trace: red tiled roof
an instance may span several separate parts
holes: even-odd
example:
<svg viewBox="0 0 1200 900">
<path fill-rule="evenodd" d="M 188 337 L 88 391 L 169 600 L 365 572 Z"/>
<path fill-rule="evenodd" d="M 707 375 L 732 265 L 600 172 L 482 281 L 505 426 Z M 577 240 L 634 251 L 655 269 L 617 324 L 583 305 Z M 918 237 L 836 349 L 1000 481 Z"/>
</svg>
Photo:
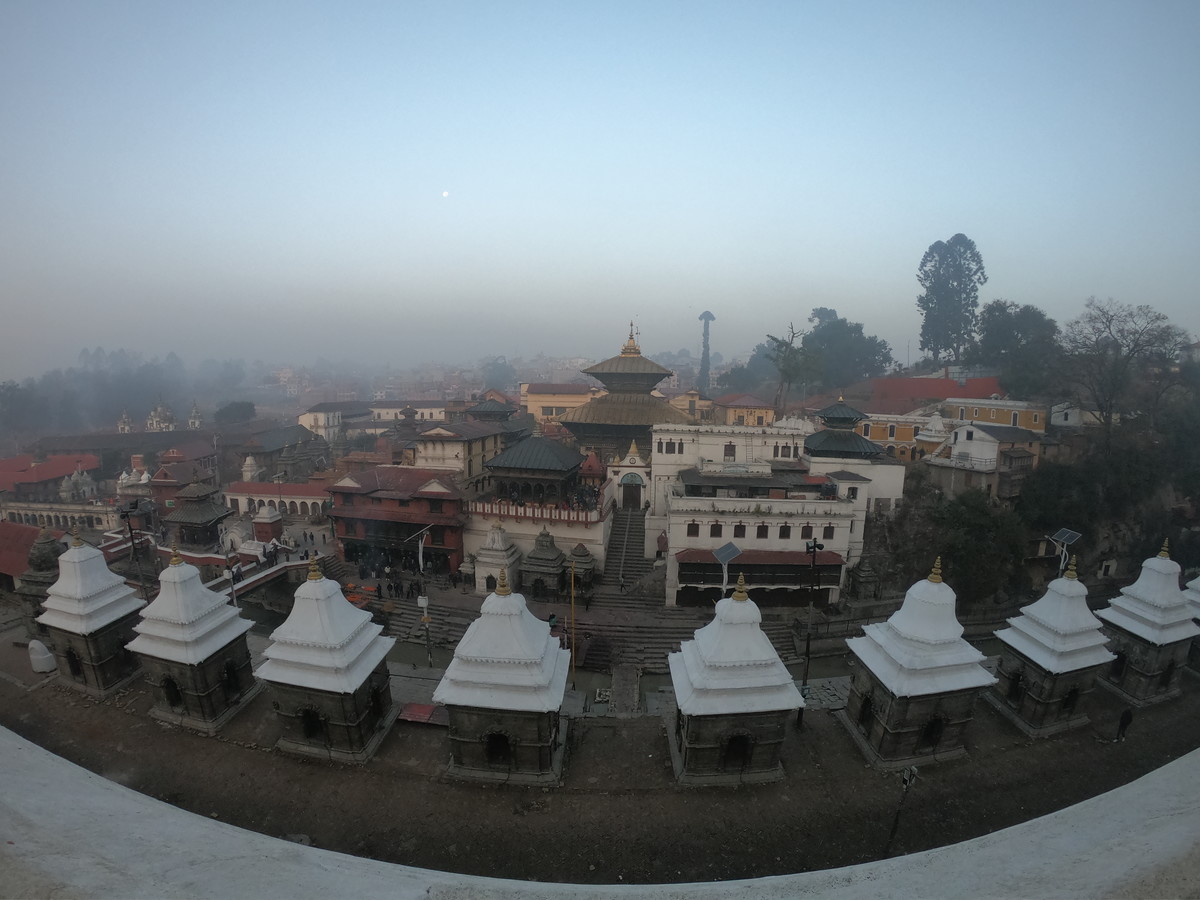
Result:
<svg viewBox="0 0 1200 900">
<path fill-rule="evenodd" d="M 286 497 L 295 497 L 304 496 L 324 499 L 328 499 L 328 490 L 325 485 L 308 483 L 287 483 L 279 484 L 272 482 L 236 482 L 230 484 L 223 489 L 226 494 L 260 495 L 266 498 L 277 496 L 281 493 Z"/>
<path fill-rule="evenodd" d="M 811 555 L 801 550 L 791 551 L 746 550 L 729 563 L 731 569 L 735 570 L 740 565 L 809 565 L 812 561 Z M 675 553 L 679 563 L 701 563 L 718 564 L 711 550 L 693 549 L 686 549 Z M 836 551 L 821 550 L 816 553 L 816 566 L 844 565 L 845 561 Z"/>
<path fill-rule="evenodd" d="M 41 531 L 40 527 L 9 522 L 0 522 L 0 573 L 16 578 L 29 569 L 29 556 L 31 548 Z M 62 532 L 53 532 L 57 537 L 61 537 Z"/>
<path fill-rule="evenodd" d="M 77 470 L 90 471 L 100 469 L 100 461 L 97 456 L 90 454 L 62 455 L 48 456 L 43 462 L 35 463 L 31 455 L 26 454 L 0 461 L 0 491 L 12 491 L 17 484 L 34 484 L 63 478 L 74 474 Z"/>
<path fill-rule="evenodd" d="M 210 479 L 212 475 L 211 470 L 205 469 L 195 462 L 178 462 L 161 465 L 152 477 L 151 481 L 160 484 L 189 484 L 196 480 L 203 480 Z"/>
<path fill-rule="evenodd" d="M 351 474 L 327 487 L 330 493 L 368 494 L 380 491 L 403 498 L 416 496 L 439 497 L 458 499 L 460 494 L 450 474 L 443 470 L 434 470 L 405 466 L 385 465 L 366 469 Z M 447 492 L 423 492 L 419 489 L 433 480 L 445 488 Z M 343 483 L 352 480 L 358 487 Z"/>
</svg>

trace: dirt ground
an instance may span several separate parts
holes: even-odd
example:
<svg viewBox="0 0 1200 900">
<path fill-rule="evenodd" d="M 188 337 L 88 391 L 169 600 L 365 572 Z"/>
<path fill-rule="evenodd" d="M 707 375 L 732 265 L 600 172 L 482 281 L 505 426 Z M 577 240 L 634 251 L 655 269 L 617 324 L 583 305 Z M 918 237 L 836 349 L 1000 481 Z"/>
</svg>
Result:
<svg viewBox="0 0 1200 900">
<path fill-rule="evenodd" d="M 398 721 L 371 762 L 355 766 L 292 759 L 271 749 L 277 735 L 268 691 L 259 695 L 214 739 L 149 719 L 150 695 L 140 683 L 107 702 L 94 702 L 53 681 L 29 690 L 35 680 L 8 632 L 0 636 L 0 724 L 91 771 L 184 809 L 269 835 L 302 839 L 331 850 L 427 868 L 518 879 L 586 883 L 675 882 L 753 877 L 846 865 L 955 842 L 1043 815 L 1134 779 L 1200 745 L 1200 677 L 1186 673 L 1183 698 L 1137 712 L 1125 743 L 1110 742 L 1123 705 L 1102 689 L 1088 697 L 1093 725 L 1047 740 L 1031 741 L 981 700 L 970 728 L 969 758 L 924 767 L 905 802 L 896 839 L 888 852 L 888 836 L 902 791 L 898 774 L 881 774 L 867 764 L 840 723 L 828 711 L 809 711 L 803 733 L 792 723 L 785 747 L 786 780 L 755 787 L 682 789 L 674 783 L 661 719 L 580 719 L 572 722 L 565 784 L 553 789 L 461 784 L 443 777 L 448 754 L 444 729 Z"/>
</svg>

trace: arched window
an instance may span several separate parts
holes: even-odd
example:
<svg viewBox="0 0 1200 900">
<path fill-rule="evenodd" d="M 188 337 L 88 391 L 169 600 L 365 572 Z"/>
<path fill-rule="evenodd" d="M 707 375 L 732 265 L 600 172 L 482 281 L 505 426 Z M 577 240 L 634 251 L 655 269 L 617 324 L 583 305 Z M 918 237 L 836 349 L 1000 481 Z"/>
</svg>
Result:
<svg viewBox="0 0 1200 900">
<path fill-rule="evenodd" d="M 183 695 L 176 681 L 169 676 L 164 676 L 160 684 L 166 704 L 173 709 L 178 709 L 183 707 Z"/>
</svg>

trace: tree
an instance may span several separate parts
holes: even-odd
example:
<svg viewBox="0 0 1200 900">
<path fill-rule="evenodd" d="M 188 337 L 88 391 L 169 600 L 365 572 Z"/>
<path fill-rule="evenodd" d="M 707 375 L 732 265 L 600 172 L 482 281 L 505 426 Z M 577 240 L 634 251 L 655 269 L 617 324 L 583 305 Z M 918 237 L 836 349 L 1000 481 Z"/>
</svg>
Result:
<svg viewBox="0 0 1200 900">
<path fill-rule="evenodd" d="M 865 336 L 862 323 L 853 323 L 837 315 L 836 310 L 821 307 L 813 309 L 808 321 L 815 324 L 811 331 L 803 336 L 801 343 L 810 360 L 810 369 L 825 390 L 840 388 L 867 378 L 882 375 L 893 362 L 888 343 L 874 336 Z"/>
<path fill-rule="evenodd" d="M 1035 306 L 997 299 L 984 306 L 978 315 L 978 341 L 968 357 L 972 363 L 999 369 L 1001 386 L 1015 399 L 1049 396 L 1054 391 L 1061 350 L 1058 340 L 1059 330 L 1056 322 Z"/>
<path fill-rule="evenodd" d="M 1065 354 L 1064 377 L 1075 389 L 1079 402 L 1093 411 L 1100 420 L 1105 447 L 1111 445 L 1114 423 L 1122 415 L 1134 412 L 1130 402 L 1136 393 L 1136 389 L 1150 381 L 1167 377 L 1188 337 L 1186 332 L 1170 323 L 1167 317 L 1147 305 L 1133 306 L 1118 303 L 1111 299 L 1101 302 L 1092 297 L 1087 300 L 1084 313 L 1067 325 L 1062 341 Z"/>
<path fill-rule="evenodd" d="M 961 361 L 964 352 L 973 344 L 978 303 L 978 288 L 988 280 L 982 258 L 973 241 L 960 233 L 945 241 L 937 241 L 928 248 L 920 263 L 916 277 L 924 292 L 916 299 L 923 316 L 920 337 L 920 348 L 931 353 L 935 361 L 948 352 L 956 363 Z"/>
<path fill-rule="evenodd" d="M 775 380 L 777 374 L 770 357 L 770 348 L 767 343 L 759 343 L 755 348 L 746 363 L 733 365 L 715 380 L 717 391 L 721 393 L 746 392 L 757 392 L 768 382 Z"/>
<path fill-rule="evenodd" d="M 485 389 L 507 390 L 516 383 L 516 370 L 503 355 L 485 360 L 480 367 Z"/>
<path fill-rule="evenodd" d="M 796 346 L 796 339 L 804 337 L 804 332 L 796 330 L 790 323 L 786 337 L 778 337 L 768 334 L 768 358 L 778 373 L 778 385 L 774 400 L 774 406 L 778 415 L 783 415 L 789 390 L 793 384 L 810 376 L 812 372 L 811 358 L 802 346 Z"/>
<path fill-rule="evenodd" d="M 214 413 L 213 420 L 216 425 L 223 425 L 244 422 L 254 419 L 256 415 L 256 408 L 254 403 L 249 401 L 234 401 L 221 407 Z"/>
</svg>

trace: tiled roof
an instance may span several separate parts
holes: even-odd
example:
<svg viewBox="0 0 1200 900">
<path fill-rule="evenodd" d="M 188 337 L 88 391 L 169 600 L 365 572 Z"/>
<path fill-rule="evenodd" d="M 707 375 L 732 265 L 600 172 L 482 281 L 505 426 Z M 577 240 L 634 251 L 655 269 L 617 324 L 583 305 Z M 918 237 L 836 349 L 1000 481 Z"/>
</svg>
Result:
<svg viewBox="0 0 1200 900">
<path fill-rule="evenodd" d="M 576 450 L 569 448 L 558 442 L 544 437 L 531 437 L 519 442 L 483 464 L 488 469 L 519 469 L 561 472 L 570 472 L 580 467 L 586 458 Z"/>
<path fill-rule="evenodd" d="M 36 526 L 0 521 L 0 573 L 16 578 L 29 569 L 29 556 L 31 549 L 42 529 Z"/>
<path fill-rule="evenodd" d="M 246 435 L 242 445 L 242 449 L 269 453 L 278 451 L 289 445 L 317 440 L 322 440 L 313 432 L 303 425 L 295 424 L 269 429 Z"/>
<path fill-rule="evenodd" d="M 558 417 L 559 422 L 565 424 L 585 424 L 651 426 L 657 424 L 691 424 L 692 420 L 687 414 L 673 407 L 663 400 L 642 394 L 609 394 L 597 398 Z"/>
<path fill-rule="evenodd" d="M 595 376 L 616 374 L 627 375 L 659 375 L 661 379 L 673 375 L 673 371 L 641 355 L 626 355 L 622 354 L 605 360 L 581 371 L 585 374 Z"/>
<path fill-rule="evenodd" d="M 26 454 L 3 461 L 8 464 L 0 468 L 0 491 L 12 491 L 17 484 L 34 484 L 52 480 L 60 480 L 75 473 L 79 468 L 86 472 L 100 468 L 100 461 L 96 456 L 89 454 L 50 456 L 40 463 L 34 463 L 32 455 Z"/>
<path fill-rule="evenodd" d="M 593 386 L 587 384 L 571 383 L 528 383 L 526 390 L 526 394 L 588 394 L 593 390 Z"/>
<path fill-rule="evenodd" d="M 975 422 L 962 427 L 969 427 L 986 434 L 1000 442 L 1025 443 L 1042 441 L 1042 435 L 1019 427 L 985 424 Z"/>
<path fill-rule="evenodd" d="M 159 483 L 167 483 L 188 484 L 198 479 L 210 478 L 212 474 L 211 470 L 206 469 L 193 462 L 167 463 L 159 468 L 152 477 L 152 482 Z"/>
<path fill-rule="evenodd" d="M 758 565 L 811 565 L 813 556 L 802 549 L 791 551 L 745 550 L 729 563 L 730 570 L 737 570 L 738 566 Z M 711 550 L 690 548 L 675 553 L 678 563 L 700 563 L 719 564 Z M 816 565 L 844 565 L 845 561 L 837 552 L 829 550 L 819 550 L 816 554 Z"/>
<path fill-rule="evenodd" d="M 828 473 L 827 477 L 840 482 L 870 482 L 871 479 L 853 472 L 845 470 L 838 470 Z"/>
<path fill-rule="evenodd" d="M 431 423 L 420 432 L 417 439 L 430 440 L 471 440 L 504 433 L 505 429 L 496 423 L 490 422 L 472 422 L 443 423 L 439 422 Z M 434 429 L 450 433 L 446 435 L 430 434 Z"/>
<path fill-rule="evenodd" d="M 171 524 L 196 525 L 208 525 L 232 515 L 232 511 L 213 499 L 179 503 L 169 514 L 163 517 L 162 521 Z"/>
<path fill-rule="evenodd" d="M 816 432 L 805 439 L 805 452 L 812 456 L 842 458 L 870 458 L 880 456 L 885 452 L 881 446 L 870 441 L 853 431 L 831 428 Z"/>
<path fill-rule="evenodd" d="M 330 493 L 368 494 L 383 491 L 402 499 L 415 496 L 444 497 L 451 499 L 459 498 L 460 494 L 448 472 L 407 466 L 384 465 L 353 473 L 327 488 Z M 421 491 L 429 482 L 434 482 L 446 491 Z"/>
</svg>

